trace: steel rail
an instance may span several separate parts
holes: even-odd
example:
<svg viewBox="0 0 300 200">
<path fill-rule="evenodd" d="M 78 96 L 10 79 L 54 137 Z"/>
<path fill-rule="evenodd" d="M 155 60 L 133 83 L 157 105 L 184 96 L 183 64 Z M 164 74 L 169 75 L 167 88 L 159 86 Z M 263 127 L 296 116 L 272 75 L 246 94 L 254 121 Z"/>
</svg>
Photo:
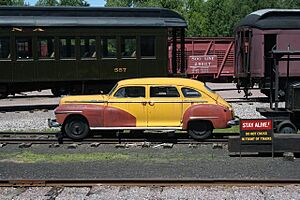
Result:
<svg viewBox="0 0 300 200">
<path fill-rule="evenodd" d="M 236 179 L 91 179 L 35 179 L 31 180 L 23 179 L 10 180 L 0 180 L 0 187 L 46 187 L 90 187 L 102 185 L 113 186 L 175 186 L 179 187 L 190 186 L 237 186 L 241 187 L 250 186 L 275 186 L 296 185 L 300 184 L 300 179 L 273 179 L 269 180 L 263 179 L 250 179 L 246 180 Z"/>
<path fill-rule="evenodd" d="M 192 139 L 180 139 L 172 138 L 168 139 L 167 137 L 166 139 L 140 138 L 90 138 L 77 142 L 72 140 L 68 138 L 64 138 L 63 140 L 63 144 L 72 144 L 76 143 L 83 144 L 90 144 L 98 142 L 98 143 L 103 144 L 108 144 L 129 143 L 139 143 L 148 142 L 156 144 L 159 143 L 163 143 L 184 144 L 204 144 L 223 143 L 227 143 L 229 139 L 206 139 L 202 141 L 196 141 Z M 29 143 L 36 144 L 49 144 L 58 143 L 58 139 L 54 138 L 0 138 L 0 143 L 11 144 Z"/>
</svg>

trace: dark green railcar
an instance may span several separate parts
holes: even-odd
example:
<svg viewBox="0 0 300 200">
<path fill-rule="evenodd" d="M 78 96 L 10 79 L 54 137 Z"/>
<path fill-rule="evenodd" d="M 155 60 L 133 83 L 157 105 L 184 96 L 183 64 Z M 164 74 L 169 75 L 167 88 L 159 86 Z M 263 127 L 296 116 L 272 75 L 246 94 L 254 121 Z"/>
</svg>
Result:
<svg viewBox="0 0 300 200">
<path fill-rule="evenodd" d="M 105 92 L 116 82 L 121 79 L 137 77 L 166 76 L 170 75 L 168 71 L 168 37 L 171 36 L 175 45 L 179 41 L 184 49 L 184 31 L 186 27 L 186 22 L 180 15 L 170 10 L 157 8 L 105 8 L 51 7 L 0 7 L 0 97 L 5 97 L 9 94 L 27 91 L 50 89 L 56 95 L 67 93 L 95 93 L 101 90 Z M 173 72 L 177 72 L 177 68 L 184 67 L 184 62 L 177 61 L 184 57 L 184 51 L 173 49 L 172 53 Z M 182 66 L 175 66 L 180 62 Z"/>
</svg>

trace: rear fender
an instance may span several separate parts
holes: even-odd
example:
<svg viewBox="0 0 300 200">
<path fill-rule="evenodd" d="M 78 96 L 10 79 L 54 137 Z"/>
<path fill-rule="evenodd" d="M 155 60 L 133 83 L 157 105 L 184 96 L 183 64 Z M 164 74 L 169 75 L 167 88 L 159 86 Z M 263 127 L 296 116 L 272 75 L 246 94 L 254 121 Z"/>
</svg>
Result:
<svg viewBox="0 0 300 200">
<path fill-rule="evenodd" d="M 183 129 L 187 129 L 188 127 L 188 123 L 191 121 L 207 121 L 212 123 L 213 128 L 226 128 L 227 126 L 227 122 L 232 119 L 232 114 L 230 110 L 229 109 L 219 105 L 209 104 L 199 104 L 197 105 L 193 105 L 188 108 L 185 112 L 183 116 Z"/>
</svg>

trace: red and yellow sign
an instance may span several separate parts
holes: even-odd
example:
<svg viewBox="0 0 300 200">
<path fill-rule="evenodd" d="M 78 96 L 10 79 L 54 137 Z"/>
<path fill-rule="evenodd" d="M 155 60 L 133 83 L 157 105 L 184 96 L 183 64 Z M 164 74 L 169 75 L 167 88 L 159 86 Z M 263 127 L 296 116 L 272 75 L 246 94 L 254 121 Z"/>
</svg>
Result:
<svg viewBox="0 0 300 200">
<path fill-rule="evenodd" d="M 273 129 L 273 124 L 272 120 L 268 119 L 248 119 L 246 120 L 240 120 L 240 133 L 241 143 L 244 144 L 257 144 L 264 143 L 262 144 L 270 143 L 271 145 L 272 141 Z"/>
</svg>

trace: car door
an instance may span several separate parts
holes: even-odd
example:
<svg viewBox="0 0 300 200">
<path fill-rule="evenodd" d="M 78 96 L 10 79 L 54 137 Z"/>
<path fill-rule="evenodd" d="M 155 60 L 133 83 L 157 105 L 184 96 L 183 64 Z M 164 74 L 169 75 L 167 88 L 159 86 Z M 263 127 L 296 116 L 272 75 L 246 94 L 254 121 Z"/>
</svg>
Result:
<svg viewBox="0 0 300 200">
<path fill-rule="evenodd" d="M 148 112 L 148 127 L 181 127 L 182 109 L 182 100 L 180 95 L 176 86 L 166 86 L 150 85 L 149 90 L 150 90 L 149 99 L 147 104 Z"/>
<path fill-rule="evenodd" d="M 125 117 L 130 115 L 130 118 L 130 119 L 135 118 L 135 127 L 147 127 L 147 115 L 146 98 L 145 100 L 146 94 L 145 87 L 143 86 L 129 85 L 131 86 L 122 86 L 117 89 L 111 96 L 108 101 L 108 107 L 104 117 L 108 117 L 112 118 L 104 120 L 107 122 L 110 120 L 118 121 L 117 124 L 121 124 L 121 126 L 127 126 L 126 124 L 132 124 L 131 122 L 129 123 L 128 120 L 129 117 Z M 118 109 L 125 112 L 119 112 L 115 110 Z M 124 117 L 122 117 L 120 113 L 124 113 Z M 117 123 L 112 121 L 112 125 Z"/>
</svg>

